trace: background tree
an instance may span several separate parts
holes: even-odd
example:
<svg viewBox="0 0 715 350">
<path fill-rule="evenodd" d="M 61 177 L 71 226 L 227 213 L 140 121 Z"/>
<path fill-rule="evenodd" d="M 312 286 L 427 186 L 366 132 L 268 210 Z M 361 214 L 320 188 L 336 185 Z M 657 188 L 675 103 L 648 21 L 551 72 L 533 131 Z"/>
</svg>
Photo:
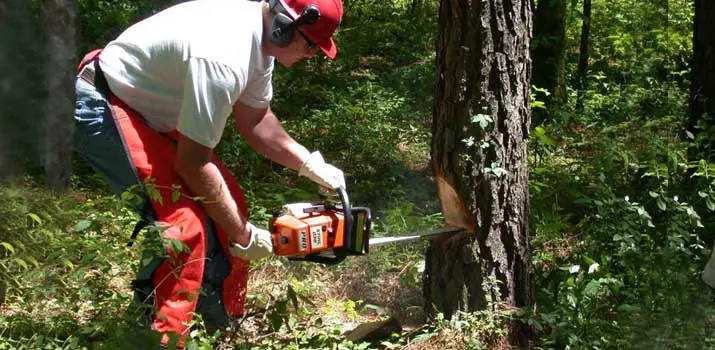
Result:
<svg viewBox="0 0 715 350">
<path fill-rule="evenodd" d="M 539 109 L 533 110 L 533 124 L 540 124 L 551 109 L 565 102 L 566 98 L 565 71 L 566 25 L 567 0 L 540 0 L 534 12 L 534 33 L 532 42 L 533 62 L 533 70 L 532 85 L 547 89 L 550 94 L 538 97 L 544 100 L 547 110 Z"/>
<path fill-rule="evenodd" d="M 76 5 L 74 0 L 44 0 L 42 7 L 43 26 L 45 37 L 46 52 L 45 75 L 45 86 L 47 90 L 47 97 L 44 103 L 44 141 L 43 162 L 45 173 L 46 183 L 49 187 L 57 189 L 64 188 L 68 183 L 71 170 L 71 144 L 74 125 L 71 120 L 74 108 L 74 89 L 73 78 L 77 61 L 77 54 Z"/>
<path fill-rule="evenodd" d="M 695 12 L 693 30 L 693 53 L 691 71 L 691 84 L 689 104 L 690 112 L 689 129 L 693 134 L 698 135 L 698 141 L 700 149 L 699 156 L 705 156 L 710 157 L 710 152 L 714 149 L 715 143 L 713 139 L 715 132 L 715 2 L 706 0 L 694 0 Z"/>
<path fill-rule="evenodd" d="M 22 0 L 7 0 L 0 3 L 0 125 L 0 179 L 12 178 L 22 174 L 27 164 L 34 162 L 38 153 L 39 115 L 38 102 L 42 97 L 40 85 L 42 80 L 41 67 L 41 59 L 38 54 L 40 38 L 30 3 Z"/>
<path fill-rule="evenodd" d="M 589 62 L 589 42 L 591 23 L 591 0 L 583 0 L 582 26 L 580 40 L 579 56 L 577 76 L 577 88 L 578 92 L 577 99 L 577 109 L 583 110 L 585 89 L 587 88 L 587 74 Z"/>
<path fill-rule="evenodd" d="M 530 44 L 532 25 L 531 1 L 473 0 L 442 0 L 439 12 L 439 33 L 437 41 L 437 84 L 433 119 L 432 164 L 444 216 L 448 224 L 465 228 L 468 233 L 432 243 L 427 252 L 424 291 L 428 313 L 441 312 L 448 318 L 460 310 L 478 310 L 505 304 L 512 307 L 529 308 L 533 303 L 533 288 L 528 234 L 529 204 L 527 157 L 527 144 L 530 121 Z M 515 345 L 527 345 L 526 332 L 511 324 L 509 342 Z"/>
</svg>

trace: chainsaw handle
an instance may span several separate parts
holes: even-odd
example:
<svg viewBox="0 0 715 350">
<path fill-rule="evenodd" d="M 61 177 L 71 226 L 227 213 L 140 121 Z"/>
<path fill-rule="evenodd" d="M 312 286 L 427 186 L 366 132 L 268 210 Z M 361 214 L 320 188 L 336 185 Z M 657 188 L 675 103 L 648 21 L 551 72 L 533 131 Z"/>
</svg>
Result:
<svg viewBox="0 0 715 350">
<path fill-rule="evenodd" d="M 343 231 L 346 236 L 351 232 L 352 228 L 352 212 L 349 200 L 346 189 L 343 185 L 337 188 L 337 191 L 342 203 L 344 217 L 343 224 Z"/>
</svg>

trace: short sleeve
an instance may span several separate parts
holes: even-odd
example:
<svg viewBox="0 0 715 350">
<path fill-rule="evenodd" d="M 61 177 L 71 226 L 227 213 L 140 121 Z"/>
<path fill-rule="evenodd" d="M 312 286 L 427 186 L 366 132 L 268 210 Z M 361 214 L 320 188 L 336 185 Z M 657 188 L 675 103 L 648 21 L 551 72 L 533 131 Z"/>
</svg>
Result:
<svg viewBox="0 0 715 350">
<path fill-rule="evenodd" d="M 187 137 L 209 148 L 214 148 L 219 143 L 227 120 L 232 110 L 232 106 L 241 90 L 241 83 L 234 71 L 225 65 L 201 58 L 190 58 L 187 67 L 182 103 L 178 120 L 177 130 Z"/>
<path fill-rule="evenodd" d="M 261 108 L 269 106 L 273 93 L 272 84 L 273 58 L 266 58 L 258 71 L 252 73 L 246 87 L 242 92 L 239 98 L 239 101 L 253 108 Z"/>
</svg>

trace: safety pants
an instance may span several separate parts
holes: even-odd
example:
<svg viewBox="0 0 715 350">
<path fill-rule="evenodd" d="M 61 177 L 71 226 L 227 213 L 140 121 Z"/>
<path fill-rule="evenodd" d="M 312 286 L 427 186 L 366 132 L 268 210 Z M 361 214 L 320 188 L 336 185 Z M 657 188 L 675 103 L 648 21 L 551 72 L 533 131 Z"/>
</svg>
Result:
<svg viewBox="0 0 715 350">
<path fill-rule="evenodd" d="M 101 50 L 96 50 L 86 55 L 80 64 L 76 81 L 75 136 L 75 150 L 103 176 L 112 190 L 119 194 L 138 184 L 142 190 L 144 204 L 135 208 L 143 218 L 163 228 L 162 238 L 168 258 L 154 259 L 154 263 L 139 270 L 135 282 L 135 297 L 143 302 L 151 301 L 153 305 L 152 328 L 163 334 L 162 343 L 169 342 L 171 333 L 178 335 L 182 344 L 194 312 L 200 313 L 207 324 L 216 327 L 226 326 L 229 316 L 243 315 L 249 262 L 233 257 L 229 252 L 227 234 L 207 216 L 201 204 L 195 200 L 179 176 L 173 169 L 176 156 L 176 135 L 159 133 L 147 125 L 141 116 L 111 93 L 101 72 L 97 58 Z M 218 167 L 243 215 L 248 218 L 248 212 L 240 186 L 215 154 L 211 161 Z M 146 196 L 146 186 L 153 186 L 162 198 Z M 182 194 L 177 198 L 174 192 L 178 190 Z M 143 287 L 151 286 L 149 292 Z M 187 249 L 174 249 L 178 246 Z"/>
</svg>

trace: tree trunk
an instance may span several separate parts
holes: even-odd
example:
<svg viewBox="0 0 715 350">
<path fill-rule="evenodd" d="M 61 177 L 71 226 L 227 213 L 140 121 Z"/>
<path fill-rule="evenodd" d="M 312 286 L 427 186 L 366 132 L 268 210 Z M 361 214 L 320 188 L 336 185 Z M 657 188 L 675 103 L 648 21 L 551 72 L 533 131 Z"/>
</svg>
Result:
<svg viewBox="0 0 715 350">
<path fill-rule="evenodd" d="M 533 304 L 533 290 L 528 233 L 529 203 L 527 157 L 527 144 L 530 121 L 530 60 L 529 49 L 532 27 L 531 0 L 442 0 L 439 12 L 439 34 L 437 42 L 437 88 L 433 120 L 432 163 L 443 212 L 448 224 L 465 228 L 467 233 L 434 239 L 427 251 L 424 287 L 427 315 L 442 312 L 448 319 L 458 311 L 470 311 L 503 306 L 529 309 Z M 516 346 L 528 346 L 528 326 L 514 322 L 509 327 L 509 343 Z"/>
<path fill-rule="evenodd" d="M 698 152 L 691 155 L 698 158 L 703 157 L 710 158 L 710 154 L 715 148 L 714 134 L 712 130 L 715 125 L 715 1 L 709 0 L 695 0 L 695 9 L 693 43 L 693 54 L 691 70 L 690 111 L 689 129 L 693 134 L 698 136 Z"/>
<path fill-rule="evenodd" d="M 45 123 L 43 161 L 47 186 L 54 189 L 64 188 L 68 184 L 71 166 L 71 145 L 73 126 L 71 120 L 74 108 L 74 93 L 73 78 L 77 62 L 76 7 L 74 0 L 44 0 L 42 10 L 46 49 L 45 83 L 48 94 L 44 107 Z"/>
<path fill-rule="evenodd" d="M 578 89 L 577 96 L 577 109 L 582 111 L 584 101 L 583 101 L 586 88 L 587 88 L 587 77 L 589 53 L 589 42 L 591 18 L 591 0 L 583 0 L 582 28 L 581 32 L 580 51 L 580 55 L 578 67 L 577 78 Z"/>
<path fill-rule="evenodd" d="M 0 181 L 21 177 L 25 164 L 36 163 L 39 124 L 37 116 L 41 114 L 37 101 L 42 97 L 40 86 L 37 82 L 42 80 L 40 60 L 37 55 L 40 39 L 38 35 L 29 2 L 25 0 L 0 0 L 0 126 Z"/>
<path fill-rule="evenodd" d="M 534 35 L 532 43 L 533 57 L 533 74 L 532 85 L 546 89 L 550 92 L 550 96 L 538 97 L 544 99 L 547 109 L 546 111 L 537 109 L 534 111 L 533 122 L 538 125 L 546 119 L 550 109 L 557 108 L 566 101 L 565 77 L 565 49 L 566 45 L 565 28 L 565 23 L 567 7 L 567 0 L 540 0 L 534 14 Z"/>
</svg>

